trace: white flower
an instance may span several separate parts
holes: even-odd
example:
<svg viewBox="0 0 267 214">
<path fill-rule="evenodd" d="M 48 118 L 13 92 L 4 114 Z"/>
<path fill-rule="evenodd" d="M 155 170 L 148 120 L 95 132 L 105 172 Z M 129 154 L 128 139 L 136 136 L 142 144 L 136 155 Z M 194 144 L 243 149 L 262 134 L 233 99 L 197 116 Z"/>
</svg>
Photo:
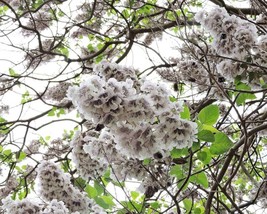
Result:
<svg viewBox="0 0 267 214">
<path fill-rule="evenodd" d="M 93 161 L 95 165 L 98 162 L 104 163 L 101 159 L 105 155 L 107 160 L 113 161 L 112 155 L 119 151 L 130 158 L 144 159 L 153 157 L 155 153 L 160 152 L 165 156 L 169 155 L 169 151 L 175 147 L 182 148 L 190 146 L 195 134 L 195 130 L 192 124 L 182 120 L 177 116 L 181 110 L 181 105 L 178 103 L 174 103 L 169 100 L 170 92 L 165 84 L 161 83 L 157 83 L 147 80 L 140 80 L 137 88 L 133 78 L 127 78 L 121 81 L 106 74 L 119 68 L 104 61 L 101 65 L 97 65 L 94 69 L 99 71 L 99 76 L 92 75 L 78 87 L 76 86 L 69 89 L 68 96 L 81 114 L 88 120 L 92 120 L 94 124 L 102 124 L 109 129 L 109 134 L 114 135 L 114 143 L 107 143 L 97 136 L 89 132 L 83 134 L 84 136 L 75 137 L 73 141 L 73 160 L 81 170 L 82 176 L 89 176 L 89 167 Z M 193 73 L 197 81 L 207 81 L 207 74 L 203 68 L 199 64 L 192 60 L 188 60 L 180 64 L 184 74 Z M 167 117 L 175 121 L 173 126 L 167 126 L 165 131 L 163 127 Z M 98 170 L 104 168 L 103 164 L 99 169 L 94 165 L 90 169 Z M 87 161 L 81 161 L 87 152 L 90 157 L 85 158 Z M 163 136 L 156 133 L 163 133 Z M 76 149 L 77 144 L 80 149 Z"/>
<path fill-rule="evenodd" d="M 56 200 L 57 199 L 53 199 L 45 208 L 41 213 L 42 214 L 69 214 L 69 210 L 65 207 L 64 202 Z"/>
<path fill-rule="evenodd" d="M 38 183 L 38 193 L 42 198 L 47 201 L 51 201 L 54 199 L 64 202 L 65 206 L 72 212 L 76 212 L 77 210 L 81 214 L 87 214 L 89 209 L 94 203 L 94 202 L 72 185 L 70 181 L 70 177 L 63 173 L 59 167 L 55 163 L 47 161 L 43 161 L 38 167 L 37 171 L 38 173 L 37 177 Z"/>
<path fill-rule="evenodd" d="M 222 61 L 215 67 L 217 68 L 217 72 L 221 74 L 222 76 L 230 81 L 235 77 L 238 75 L 242 74 L 244 71 L 244 69 L 242 69 L 241 64 L 232 60 L 229 60 L 227 59 Z"/>
<path fill-rule="evenodd" d="M 17 200 L 15 201 L 8 197 L 9 198 L 2 199 L 2 204 L 3 202 L 2 208 L 9 214 L 33 214 L 31 213 L 37 214 L 41 214 L 40 209 L 41 211 L 41 208 L 39 204 L 33 200 L 27 199 Z"/>
<path fill-rule="evenodd" d="M 93 178 L 100 175 L 101 176 L 106 171 L 107 167 L 105 163 L 91 157 L 83 148 L 87 149 L 86 145 L 91 143 L 88 141 L 93 139 L 93 135 L 97 136 L 97 133 L 92 131 L 88 131 L 90 132 L 82 134 L 79 132 L 77 132 L 74 137 L 71 143 L 72 151 L 72 160 L 76 166 L 79 174 L 80 174 L 80 176 L 86 180 L 90 179 L 88 178 Z M 86 136 L 91 136 L 91 138 L 86 139 Z"/>
<path fill-rule="evenodd" d="M 67 91 L 69 87 L 71 84 L 72 83 L 64 82 L 60 82 L 60 83 L 52 87 L 48 88 L 48 89 L 45 93 L 45 94 L 44 98 L 50 100 L 56 101 L 59 102 L 63 100 L 66 96 Z"/>
<path fill-rule="evenodd" d="M 137 75 L 136 77 L 137 72 L 134 69 L 125 67 L 119 65 L 114 63 L 110 63 L 104 60 L 94 66 L 93 71 L 96 74 L 101 76 L 106 79 L 114 78 L 115 79 L 118 81 L 125 81 L 128 79 L 137 80 Z"/>
</svg>

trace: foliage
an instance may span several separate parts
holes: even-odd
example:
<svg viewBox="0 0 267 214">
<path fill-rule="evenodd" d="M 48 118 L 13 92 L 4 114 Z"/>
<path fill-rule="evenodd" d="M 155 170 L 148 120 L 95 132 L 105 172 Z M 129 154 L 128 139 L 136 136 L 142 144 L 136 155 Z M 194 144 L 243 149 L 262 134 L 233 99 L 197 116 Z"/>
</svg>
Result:
<svg viewBox="0 0 267 214">
<path fill-rule="evenodd" d="M 253 213 L 256 208 L 261 213 L 265 213 L 267 192 L 266 177 L 267 113 L 266 105 L 267 67 L 267 5 L 263 0 L 243 1 L 247 8 L 236 6 L 236 1 L 213 0 L 203 1 L 149 0 L 145 1 L 133 0 L 78 0 L 0 0 L 1 69 L 0 78 L 0 212 L 12 214 L 19 213 L 74 213 L 117 213 L 121 214 L 138 213 L 152 214 L 157 213 Z"/>
</svg>

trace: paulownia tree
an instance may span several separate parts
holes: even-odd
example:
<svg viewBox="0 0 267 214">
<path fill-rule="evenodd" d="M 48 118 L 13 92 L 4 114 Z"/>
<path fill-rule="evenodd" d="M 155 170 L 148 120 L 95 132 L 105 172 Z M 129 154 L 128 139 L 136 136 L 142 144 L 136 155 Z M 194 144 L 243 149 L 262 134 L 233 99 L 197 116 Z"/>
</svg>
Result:
<svg viewBox="0 0 267 214">
<path fill-rule="evenodd" d="M 10 214 L 117 213 L 121 214 L 140 213 L 254 213 L 256 209 L 262 214 L 267 206 L 266 164 L 267 126 L 266 93 L 267 87 L 267 3 L 263 0 L 243 1 L 199 0 L 123 0 L 0 0 L 1 71 L 0 76 L 0 163 L 1 169 L 0 212 Z"/>
</svg>

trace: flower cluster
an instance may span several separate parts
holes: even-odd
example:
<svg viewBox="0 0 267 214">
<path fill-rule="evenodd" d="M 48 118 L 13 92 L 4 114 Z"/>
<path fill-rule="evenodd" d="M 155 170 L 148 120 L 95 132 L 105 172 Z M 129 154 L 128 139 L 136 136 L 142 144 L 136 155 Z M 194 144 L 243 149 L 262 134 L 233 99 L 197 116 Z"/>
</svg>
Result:
<svg viewBox="0 0 267 214">
<path fill-rule="evenodd" d="M 0 115 L 4 114 L 9 112 L 9 106 L 4 104 L 1 104 L 0 102 Z"/>
<path fill-rule="evenodd" d="M 67 82 L 60 82 L 60 83 L 52 87 L 48 88 L 48 89 L 45 93 L 45 94 L 44 98 L 48 100 L 50 100 L 60 103 L 66 96 L 67 91 L 69 87 L 71 84 Z"/>
<path fill-rule="evenodd" d="M 170 92 L 164 84 L 154 83 L 148 80 L 138 80 L 136 72 L 128 68 L 123 68 L 114 64 L 104 62 L 94 67 L 93 74 L 79 86 L 70 87 L 68 91 L 68 97 L 73 103 L 86 120 L 92 120 L 96 124 L 102 124 L 109 128 L 109 133 L 114 136 L 115 145 L 116 149 L 130 158 L 137 158 L 141 160 L 152 157 L 155 153 L 160 152 L 164 156 L 168 155 L 168 152 L 175 147 L 182 148 L 191 146 L 193 140 L 196 133 L 196 124 L 191 122 L 180 119 L 178 115 L 181 109 L 180 105 L 169 100 Z"/>
<path fill-rule="evenodd" d="M 68 151 L 70 147 L 69 148 L 68 142 L 61 140 L 63 139 L 58 138 L 57 139 L 53 139 L 49 144 L 48 150 L 47 150 L 43 156 L 43 159 L 47 160 L 52 159 L 56 157 L 59 157 L 64 154 Z"/>
<path fill-rule="evenodd" d="M 120 153 L 116 150 L 114 140 L 112 136 L 110 134 L 106 129 L 102 129 L 99 135 L 96 131 L 89 131 L 87 134 L 83 139 L 86 143 L 86 145 L 84 145 L 84 151 L 90 155 L 92 159 L 97 159 L 101 162 L 108 163 L 121 159 L 122 160 L 126 158 Z"/>
<path fill-rule="evenodd" d="M 243 19 L 234 15 L 229 15 L 224 7 L 214 6 L 214 8 L 207 11 L 204 9 L 198 12 L 195 16 L 195 20 L 200 23 L 204 30 L 200 33 L 194 32 L 185 39 L 192 41 L 188 45 L 187 41 L 181 49 L 181 59 L 170 60 L 176 64 L 172 69 L 159 69 L 158 73 L 165 79 L 172 82 L 181 82 L 190 83 L 190 85 L 197 86 L 197 90 L 201 92 L 207 92 L 212 96 L 218 99 L 225 99 L 225 94 L 222 89 L 233 87 L 235 78 L 238 77 L 241 81 L 246 83 L 255 88 L 261 88 L 261 83 L 266 82 L 267 78 L 265 68 L 267 65 L 267 54 L 266 50 L 267 44 L 267 37 L 263 31 L 258 30 L 254 22 L 249 20 Z M 262 25 L 266 19 L 266 15 L 259 15 L 256 21 L 257 25 Z M 211 35 L 213 42 L 208 42 Z"/>
<path fill-rule="evenodd" d="M 25 65 L 27 68 L 31 68 L 35 69 L 42 63 L 46 63 L 48 62 L 55 57 L 55 55 L 49 54 L 41 54 L 40 52 L 33 50 L 35 51 L 30 51 L 26 53 L 24 57 Z"/>
<path fill-rule="evenodd" d="M 25 27 L 22 31 L 22 32 L 24 35 L 25 36 L 29 36 L 33 34 L 36 30 L 41 31 L 45 30 L 45 29 L 49 28 L 55 18 L 53 16 L 50 12 L 51 8 L 51 5 L 44 5 L 38 12 L 34 13 L 31 15 L 25 16 L 25 17 L 28 22 L 26 23 L 27 29 Z"/>
<path fill-rule="evenodd" d="M 40 209 L 40 205 L 32 200 L 28 199 L 24 199 L 20 201 L 15 201 L 10 198 L 6 198 L 2 200 L 3 204 L 2 208 L 7 212 L 5 213 L 12 214 L 42 214 Z"/>
<path fill-rule="evenodd" d="M 78 212 L 70 212 L 69 210 L 62 201 L 58 201 L 54 199 L 50 202 L 46 204 L 42 204 L 32 200 L 28 199 L 16 200 L 12 200 L 11 198 L 7 198 L 2 200 L 3 201 L 3 205 L 2 207 L 6 213 L 11 214 L 62 214 L 81 214 Z M 95 212 L 90 212 L 93 213 Z"/>
<path fill-rule="evenodd" d="M 175 68 L 175 72 L 170 70 L 159 70 L 159 74 L 165 79 L 176 82 L 189 82 L 198 85 L 206 86 L 209 85 L 209 79 L 208 77 L 209 75 L 202 65 L 195 60 L 189 59 L 185 59 L 178 62 L 177 61 L 177 65 Z"/>
<path fill-rule="evenodd" d="M 124 67 L 116 64 L 114 63 L 110 63 L 106 61 L 104 61 L 100 63 L 95 65 L 93 70 L 94 74 L 95 74 L 102 77 L 106 79 L 114 78 L 119 81 L 124 81 L 128 79 L 130 79 L 137 83 L 138 84 L 137 76 L 135 75 L 139 72 L 138 71 L 131 68 Z"/>
<path fill-rule="evenodd" d="M 53 199 L 45 208 L 42 212 L 42 214 L 69 214 L 69 210 L 66 207 L 62 201 L 58 201 L 55 199 Z"/>
<path fill-rule="evenodd" d="M 78 174 L 86 180 L 90 179 L 88 178 L 93 178 L 104 173 L 107 168 L 107 166 L 104 162 L 100 162 L 100 161 L 96 159 L 92 159 L 92 157 L 85 152 L 84 147 L 85 146 L 89 144 L 83 139 L 85 138 L 93 138 L 97 136 L 98 135 L 96 132 L 92 131 L 88 131 L 88 132 L 81 134 L 78 131 L 71 142 L 72 152 L 72 160 L 75 165 L 76 165 L 78 172 Z"/>
<path fill-rule="evenodd" d="M 210 34 L 213 38 L 212 48 L 216 51 L 216 53 L 222 56 L 222 58 L 217 58 L 216 65 L 216 70 L 213 72 L 218 74 L 217 75 L 225 77 L 228 82 L 232 82 L 235 77 L 239 76 L 244 80 L 254 87 L 259 87 L 260 78 L 261 79 L 266 82 L 267 78 L 261 66 L 267 66 L 267 55 L 266 51 L 267 37 L 258 32 L 256 25 L 251 21 L 240 18 L 234 15 L 229 15 L 225 9 L 218 6 L 209 11 L 202 11 L 196 14 L 195 18 Z M 262 20 L 266 19 L 264 15 L 260 15 L 255 22 L 262 24 Z M 260 66 L 253 66 L 253 64 L 258 65 Z M 251 79 L 252 75 L 254 79 Z"/>
<path fill-rule="evenodd" d="M 258 40 L 256 44 L 256 48 L 254 48 L 255 53 L 254 58 L 255 63 L 261 66 L 267 67 L 267 35 L 263 35 L 258 37 Z M 259 69 L 259 73 L 260 72 L 264 73 L 263 69 Z M 266 75 L 262 75 L 264 77 L 266 82 Z"/>
<path fill-rule="evenodd" d="M 102 78 L 96 75 L 92 75 L 88 80 L 81 83 L 80 87 L 71 87 L 68 94 L 73 103 L 78 109 L 80 113 L 84 115 L 85 118 L 90 120 L 92 118 L 95 123 L 101 123 L 107 125 L 116 121 L 121 117 L 124 109 L 122 103 L 128 96 L 132 96 L 135 94 L 135 90 L 132 87 L 133 82 L 129 79 L 127 81 L 119 82 L 113 78 L 109 79 L 107 82 Z"/>
<path fill-rule="evenodd" d="M 6 198 L 2 200 L 3 204 L 2 208 L 6 213 L 11 214 L 79 214 L 84 213 L 78 211 L 72 212 L 65 206 L 64 202 L 54 199 L 50 202 L 46 204 L 39 203 L 29 199 L 15 200 L 10 199 L 12 198 Z M 104 214 L 107 212 L 104 212 L 102 208 L 95 204 L 92 204 L 90 214 Z"/>
<path fill-rule="evenodd" d="M 213 44 L 218 53 L 223 56 L 230 57 L 234 59 L 238 59 L 243 60 L 246 56 L 251 50 L 251 49 L 255 44 L 257 36 L 257 29 L 255 25 L 234 15 L 230 16 L 224 8 L 218 6 L 207 12 L 203 10 L 195 15 L 195 19 L 210 33 L 214 40 Z"/>
<path fill-rule="evenodd" d="M 13 80 L 5 77 L 1 75 L 0 76 L 0 95 L 4 95 L 12 86 L 13 82 Z"/>
<path fill-rule="evenodd" d="M 123 161 L 114 161 L 112 164 L 112 171 L 111 178 L 114 180 L 123 181 L 127 179 L 135 179 L 141 181 L 148 176 L 148 172 L 144 169 L 142 165 L 142 161 L 141 161 L 137 159 L 126 159 Z"/>
<path fill-rule="evenodd" d="M 111 169 L 111 178 L 115 180 L 123 181 L 127 178 L 128 179 L 136 178 L 135 179 L 141 180 L 148 176 L 147 172 L 142 166 L 142 161 L 135 159 L 129 159 L 116 149 L 114 144 L 114 140 L 110 134 L 106 130 L 102 130 L 101 132 L 91 130 L 84 133 L 77 132 L 72 142 L 72 159 L 78 170 L 78 174 L 86 180 L 100 176 L 104 174 L 108 168 L 108 165 Z"/>
<path fill-rule="evenodd" d="M 84 133 L 77 132 L 71 144 L 73 148 L 72 153 L 72 159 L 77 168 L 79 175 L 86 180 L 100 176 L 104 174 L 109 167 L 111 167 L 111 177 L 115 180 L 123 181 L 127 178 L 129 179 L 133 178 L 138 179 L 142 179 L 147 176 L 147 173 L 142 166 L 142 161 L 135 159 L 129 159 L 120 151 L 116 149 L 114 139 L 110 134 L 106 128 L 99 131 L 90 130 Z"/>
<path fill-rule="evenodd" d="M 2 188 L 0 190 L 0 198 L 4 198 L 8 196 L 12 190 L 14 190 L 19 184 L 15 177 L 12 176 L 8 178 L 6 185 Z"/>
<path fill-rule="evenodd" d="M 82 214 L 88 213 L 88 210 L 96 209 L 93 207 L 97 207 L 97 209 L 102 210 L 101 208 L 97 206 L 94 202 L 72 185 L 70 181 L 70 177 L 69 177 L 61 171 L 57 165 L 51 162 L 47 161 L 43 161 L 38 167 L 37 171 L 38 173 L 37 178 L 39 183 L 38 188 L 39 188 L 38 192 L 42 199 L 48 202 L 54 199 L 64 202 L 65 206 L 72 212 L 78 212 Z"/>
<path fill-rule="evenodd" d="M 149 173 L 148 175 L 143 177 L 142 182 L 138 189 L 145 194 L 147 198 L 149 198 L 153 196 L 159 189 L 166 188 L 171 184 L 171 180 L 170 176 L 168 172 L 169 170 L 170 158 L 168 157 L 169 158 L 164 158 L 159 161 L 155 159 L 149 163 L 150 164 L 142 167 L 146 168 Z M 164 162 L 164 164 L 161 163 Z"/>
<path fill-rule="evenodd" d="M 39 150 L 41 146 L 41 142 L 38 140 L 33 140 L 29 143 L 28 147 L 26 144 L 26 149 L 25 147 L 24 152 L 28 155 L 35 154 L 39 153 Z"/>
<path fill-rule="evenodd" d="M 263 13 L 261 14 L 257 17 L 256 22 L 259 26 L 266 27 L 267 25 L 267 17 L 266 13 Z"/>
<path fill-rule="evenodd" d="M 230 80 L 234 77 L 243 73 L 244 69 L 242 69 L 241 63 L 237 62 L 233 62 L 232 60 L 226 60 L 228 59 L 221 61 L 217 66 L 218 71 L 220 71 L 223 75 L 226 78 Z"/>
<path fill-rule="evenodd" d="M 36 178 L 37 174 L 37 171 L 36 173 L 35 168 L 31 165 L 27 164 L 25 167 L 25 172 L 22 173 L 22 176 L 24 176 L 24 179 L 27 180 L 27 183 L 30 184 L 34 182 Z"/>
</svg>

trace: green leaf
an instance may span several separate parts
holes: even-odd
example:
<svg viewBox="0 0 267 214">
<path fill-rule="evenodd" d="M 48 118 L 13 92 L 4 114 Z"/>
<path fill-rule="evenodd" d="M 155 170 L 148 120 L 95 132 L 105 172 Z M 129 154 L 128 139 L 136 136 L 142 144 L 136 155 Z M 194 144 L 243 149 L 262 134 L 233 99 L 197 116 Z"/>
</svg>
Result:
<svg viewBox="0 0 267 214">
<path fill-rule="evenodd" d="M 206 107 L 201 110 L 198 115 L 198 118 L 202 124 L 211 125 L 215 124 L 217 121 L 219 117 L 219 107 L 216 105 L 210 105 Z"/>
<path fill-rule="evenodd" d="M 221 132 L 215 134 L 215 140 L 212 144 L 210 148 L 210 152 L 213 154 L 218 155 L 223 154 L 229 150 L 233 145 L 233 142 L 229 139 L 227 135 Z"/>
<path fill-rule="evenodd" d="M 14 69 L 10 68 L 9 69 L 9 73 L 11 77 L 18 77 L 19 76 L 15 71 Z"/>
<path fill-rule="evenodd" d="M 169 99 L 171 102 L 177 102 L 177 98 L 173 97 L 175 96 L 170 96 Z"/>
<path fill-rule="evenodd" d="M 31 2 L 33 2 L 32 6 L 34 8 L 32 9 L 37 9 L 42 3 L 43 5 L 43 0 L 36 0 Z"/>
<path fill-rule="evenodd" d="M 101 54 L 97 56 L 94 60 L 96 64 L 100 63 L 103 59 L 104 58 L 103 54 Z"/>
<path fill-rule="evenodd" d="M 61 54 L 66 56 L 67 58 L 69 55 L 69 51 L 67 47 L 62 44 L 57 48 L 57 51 Z"/>
<path fill-rule="evenodd" d="M 207 130 L 203 130 L 199 132 L 198 135 L 198 139 L 206 142 L 214 142 L 215 138 L 213 133 L 211 131 Z"/>
<path fill-rule="evenodd" d="M 113 197 L 109 195 L 107 196 L 108 195 L 105 195 L 101 196 L 101 197 L 108 206 L 109 204 L 109 208 L 111 208 L 116 205 L 115 204 L 113 201 Z"/>
<path fill-rule="evenodd" d="M 55 113 L 52 109 L 50 112 L 49 110 L 48 116 L 55 116 Z"/>
<path fill-rule="evenodd" d="M 74 179 L 74 185 L 81 189 L 87 188 L 86 187 L 87 183 L 83 178 L 79 177 L 78 177 Z"/>
<path fill-rule="evenodd" d="M 28 91 L 26 91 L 23 95 L 22 93 L 22 97 L 21 104 L 23 104 L 30 101 L 31 100 L 32 100 L 30 97 L 30 95 Z"/>
<path fill-rule="evenodd" d="M 203 124 L 202 126 L 202 130 L 207 130 L 212 132 L 213 133 L 218 133 L 219 131 L 217 129 L 210 125 Z"/>
<path fill-rule="evenodd" d="M 26 153 L 22 151 L 19 153 L 18 160 L 19 161 L 21 161 L 25 159 L 27 155 L 26 154 Z"/>
<path fill-rule="evenodd" d="M 170 175 L 174 176 L 179 179 L 183 179 L 185 177 L 184 174 L 182 167 L 179 165 L 175 165 L 171 167 L 170 171 Z"/>
<path fill-rule="evenodd" d="M 204 187 L 204 188 L 208 188 L 209 186 L 208 178 L 207 177 L 205 173 L 203 172 L 200 173 L 196 175 L 197 177 L 197 181 L 196 179 L 197 183 L 198 183 Z"/>
<path fill-rule="evenodd" d="M 144 26 L 150 25 L 149 24 L 151 21 L 151 19 L 147 18 L 143 18 L 141 22 Z"/>
<path fill-rule="evenodd" d="M 194 208 L 193 210 L 193 214 L 201 214 L 202 212 L 200 208 Z"/>
<path fill-rule="evenodd" d="M 102 195 L 104 192 L 104 188 L 98 181 L 94 181 L 94 187 L 97 191 L 98 195 Z"/>
<path fill-rule="evenodd" d="M 22 167 L 21 169 L 18 165 L 16 167 L 15 165 L 15 169 L 20 173 L 23 173 Z"/>
<path fill-rule="evenodd" d="M 150 164 L 151 163 L 151 159 L 149 158 L 143 160 L 143 165 L 145 165 L 145 166 Z"/>
<path fill-rule="evenodd" d="M 120 201 L 121 205 L 126 208 L 127 208 L 127 210 L 127 211 L 123 212 L 122 213 L 124 214 L 129 212 L 126 212 L 129 211 L 137 211 L 138 214 L 140 210 L 141 211 L 143 207 L 143 203 L 141 203 L 141 204 L 134 201 L 129 201 L 131 202 L 127 201 Z"/>
<path fill-rule="evenodd" d="M 66 160 L 61 162 L 61 167 L 65 173 L 68 172 L 69 172 L 70 168 L 70 160 L 68 159 Z M 46 145 L 48 144 L 44 141 L 45 144 L 41 143 L 44 145 Z M 39 141 L 41 142 L 40 139 Z"/>
<path fill-rule="evenodd" d="M 242 78 L 241 75 L 237 75 L 234 80 L 235 85 L 238 85 L 241 81 Z"/>
<path fill-rule="evenodd" d="M 60 18 L 61 17 L 65 16 L 65 13 L 61 10 L 60 11 L 59 10 L 57 14 Z"/>
<path fill-rule="evenodd" d="M 191 176 L 189 180 L 192 182 L 199 184 L 205 188 L 208 188 L 209 186 L 208 180 L 206 174 L 203 172 L 199 172 L 201 173 L 196 174 L 192 176 Z"/>
<path fill-rule="evenodd" d="M 39 141 L 41 144 L 47 146 L 48 144 L 42 136 L 40 136 Z"/>
<path fill-rule="evenodd" d="M 130 193 L 133 200 L 136 200 L 140 194 L 140 193 L 135 191 L 131 191 Z"/>
<path fill-rule="evenodd" d="M 267 85 L 263 78 L 261 78 L 263 77 L 259 78 L 259 82 L 262 88 L 266 89 L 267 87 Z"/>
<path fill-rule="evenodd" d="M 171 153 L 171 157 L 174 158 L 179 158 L 183 156 L 188 154 L 188 149 L 187 148 L 181 149 L 174 148 L 170 153 Z"/>
<path fill-rule="evenodd" d="M 0 116 L 0 123 L 4 123 L 8 121 L 4 118 Z"/>
<path fill-rule="evenodd" d="M 0 134 L 3 134 L 4 135 L 9 132 L 9 128 L 5 125 L 0 125 Z M 2 124 L 8 121 L 4 118 L 0 116 L 0 124 Z"/>
<path fill-rule="evenodd" d="M 191 148 L 193 152 L 194 152 L 200 149 L 200 142 L 193 142 L 193 144 Z"/>
<path fill-rule="evenodd" d="M 19 193 L 19 199 L 21 200 L 25 198 L 27 194 L 26 190 L 21 190 Z"/>
<path fill-rule="evenodd" d="M 199 160 L 203 162 L 203 164 L 207 165 L 208 164 L 209 164 L 212 158 L 212 156 L 208 148 L 203 148 L 202 150 L 197 153 L 197 156 Z"/>
<path fill-rule="evenodd" d="M 97 204 L 101 206 L 101 207 L 105 209 L 109 209 L 109 204 L 106 203 L 103 199 L 99 197 L 95 197 L 94 199 Z"/>
<path fill-rule="evenodd" d="M 65 110 L 63 108 L 59 108 L 61 109 L 58 109 L 57 114 L 56 112 L 57 117 L 60 117 L 60 115 L 64 115 L 65 114 Z"/>
<path fill-rule="evenodd" d="M 113 180 L 110 178 L 111 170 L 108 168 L 105 172 L 103 176 L 102 177 L 102 181 L 106 187 L 110 182 L 111 181 Z"/>
<path fill-rule="evenodd" d="M 100 50 L 104 47 L 104 43 L 98 43 L 97 46 L 98 50 Z"/>
<path fill-rule="evenodd" d="M 5 4 L 4 6 L 1 6 L 0 9 L 0 15 L 4 15 L 9 8 L 9 6 L 8 8 Z"/>
<path fill-rule="evenodd" d="M 124 9 L 122 12 L 123 17 L 127 19 L 128 17 L 129 19 L 130 14 L 128 9 Z"/>
<path fill-rule="evenodd" d="M 168 11 L 166 14 L 166 18 L 172 21 L 176 20 L 176 18 L 173 12 L 174 11 Z"/>
<path fill-rule="evenodd" d="M 192 207 L 193 204 L 191 199 L 185 198 L 183 201 L 184 206 L 187 212 L 185 213 L 189 213 L 191 211 Z"/>
<path fill-rule="evenodd" d="M 162 205 L 158 202 L 157 201 L 150 203 L 150 207 L 154 209 L 152 210 L 156 210 L 160 208 L 161 206 Z"/>
<path fill-rule="evenodd" d="M 245 104 L 246 100 L 251 100 L 256 99 L 256 98 L 255 94 L 251 93 L 237 92 L 236 91 L 236 96 L 238 96 L 236 100 L 236 104 L 239 106 Z M 240 82 L 236 87 L 236 89 L 241 91 L 243 90 L 247 91 L 251 91 L 251 87 L 247 85 L 244 83 Z"/>
<path fill-rule="evenodd" d="M 57 109 L 58 108 L 54 107 L 48 112 L 48 116 L 55 116 L 57 114 L 55 113 Z"/>
<path fill-rule="evenodd" d="M 185 179 L 181 180 L 177 183 L 177 187 L 180 189 L 181 187 L 184 192 L 188 187 L 188 186 L 190 183 L 189 179 L 185 184 L 186 179 L 185 181 Z"/>
<path fill-rule="evenodd" d="M 47 141 L 49 141 L 51 138 L 51 136 L 46 136 L 44 139 Z"/>
<path fill-rule="evenodd" d="M 95 50 L 94 46 L 92 44 L 88 44 L 87 47 L 88 51 L 90 52 L 94 52 Z"/>
<path fill-rule="evenodd" d="M 190 120 L 190 111 L 188 106 L 186 105 L 184 105 L 183 112 L 180 112 L 180 116 L 183 120 L 184 119 Z"/>
<path fill-rule="evenodd" d="M 4 149 L 3 154 L 6 156 L 8 156 L 13 152 L 9 149 L 5 150 Z"/>
</svg>

